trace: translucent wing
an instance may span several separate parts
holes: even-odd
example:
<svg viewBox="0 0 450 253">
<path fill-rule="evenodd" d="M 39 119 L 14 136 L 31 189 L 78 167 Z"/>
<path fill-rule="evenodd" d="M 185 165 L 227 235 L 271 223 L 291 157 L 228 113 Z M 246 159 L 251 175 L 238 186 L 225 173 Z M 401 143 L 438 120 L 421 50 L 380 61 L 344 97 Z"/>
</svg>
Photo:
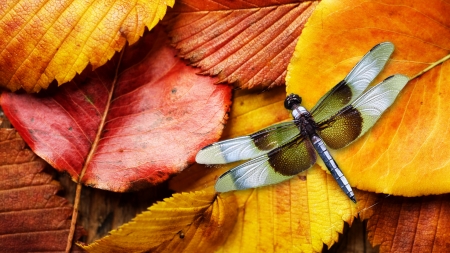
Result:
<svg viewBox="0 0 450 253">
<path fill-rule="evenodd" d="M 392 105 L 399 93 L 410 79 L 406 76 L 398 74 L 386 78 L 384 81 L 373 87 L 359 97 L 349 105 L 345 107 L 330 118 L 322 122 L 318 122 L 320 129 L 318 132 L 326 144 L 330 147 L 334 149 L 342 148 L 366 133 L 376 122 L 387 108 Z"/>
<path fill-rule="evenodd" d="M 287 144 L 274 150 L 267 154 L 257 157 L 230 170 L 220 176 L 217 181 L 215 187 L 216 191 L 221 192 L 225 192 L 235 190 L 239 190 L 264 186 L 281 182 L 291 178 L 295 175 L 311 167 L 316 162 L 316 153 L 309 139 L 300 137 Z"/>
<path fill-rule="evenodd" d="M 394 45 L 390 42 L 383 42 L 374 47 L 364 56 L 343 80 L 334 87 L 320 99 L 316 105 L 311 111 L 311 113 L 316 121 L 319 122 L 334 114 L 342 108 L 356 99 L 368 86 L 380 72 L 384 67 L 394 49 Z"/>
<path fill-rule="evenodd" d="M 300 131 L 293 121 L 285 122 L 273 125 L 250 135 L 222 141 L 215 143 L 205 147 L 198 152 L 196 158 L 196 163 L 207 164 L 223 164 L 241 160 L 247 160 L 267 153 L 274 149 L 283 145 L 291 141 L 296 136 L 300 135 Z"/>
</svg>

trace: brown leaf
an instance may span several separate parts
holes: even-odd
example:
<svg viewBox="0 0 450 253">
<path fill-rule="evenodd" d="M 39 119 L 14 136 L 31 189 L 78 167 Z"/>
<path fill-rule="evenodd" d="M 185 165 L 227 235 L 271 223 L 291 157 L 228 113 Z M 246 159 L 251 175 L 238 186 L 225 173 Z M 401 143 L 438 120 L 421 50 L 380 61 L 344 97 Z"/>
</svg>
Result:
<svg viewBox="0 0 450 253">
<path fill-rule="evenodd" d="M 368 219 L 367 227 L 369 239 L 372 245 L 380 245 L 380 252 L 447 252 L 450 246 L 450 194 L 434 196 L 416 197 L 412 198 L 387 196 L 365 192 L 359 192 L 358 205 L 361 210 L 361 219 Z"/>
<path fill-rule="evenodd" d="M 70 217 L 73 209 L 64 198 L 55 195 L 61 188 L 58 182 L 52 180 L 51 176 L 43 171 L 46 163 L 35 155 L 31 150 L 25 148 L 25 144 L 14 129 L 0 129 L 0 245 L 0 249 L 4 252 L 53 251 L 65 251 L 70 225 Z M 78 226 L 76 239 L 81 236 L 82 229 Z"/>
<path fill-rule="evenodd" d="M 191 61 L 194 66 L 198 66 L 203 70 L 202 74 L 215 75 L 219 76 L 219 82 L 225 82 L 232 83 L 241 88 L 263 87 L 268 88 L 285 83 L 286 68 L 297 41 L 308 18 L 314 10 L 318 2 L 312 1 L 261 1 L 209 2 L 205 5 L 203 1 L 191 0 L 179 1 L 174 9 L 169 12 L 165 21 L 168 25 L 169 34 L 172 38 L 172 42 L 180 51 L 179 55 Z"/>
</svg>

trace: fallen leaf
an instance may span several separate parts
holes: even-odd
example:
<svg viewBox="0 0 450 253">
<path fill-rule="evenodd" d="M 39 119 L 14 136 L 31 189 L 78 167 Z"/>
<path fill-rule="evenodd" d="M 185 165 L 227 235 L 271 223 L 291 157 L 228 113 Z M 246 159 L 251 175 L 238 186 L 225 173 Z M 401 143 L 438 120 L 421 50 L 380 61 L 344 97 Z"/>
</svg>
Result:
<svg viewBox="0 0 450 253">
<path fill-rule="evenodd" d="M 149 33 L 135 45 L 126 48 L 122 57 L 117 56 L 114 60 L 93 72 L 88 72 L 55 92 L 39 95 L 3 93 L 1 99 L 2 106 L 6 115 L 32 149 L 41 157 L 58 170 L 68 172 L 73 180 L 93 187 L 115 191 L 137 190 L 166 180 L 169 176 L 182 170 L 189 164 L 194 162 L 195 153 L 201 147 L 219 138 L 230 101 L 231 88 L 224 85 L 213 85 L 216 79 L 195 75 L 196 70 L 187 66 L 180 60 L 175 57 L 175 50 L 166 45 L 167 38 L 161 29 Z"/>
<path fill-rule="evenodd" d="M 403 2 L 386 0 L 382 1 L 331 1 L 325 0 L 320 3 L 304 29 L 289 67 L 287 78 L 287 92 L 301 94 L 304 106 L 309 109 L 332 87 L 345 77 L 358 60 L 375 45 L 384 41 L 391 41 L 396 46 L 392 59 L 375 83 L 394 73 L 400 73 L 413 76 L 423 69 L 447 55 L 450 50 L 450 17 L 446 14 L 450 12 L 450 4 L 438 0 L 424 2 L 419 0 Z M 450 135 L 450 108 L 447 102 L 450 98 L 450 62 L 445 62 L 418 78 L 410 81 L 400 94 L 391 108 L 386 111 L 374 127 L 360 139 L 347 147 L 332 152 L 351 185 L 363 190 L 407 196 L 415 196 L 446 193 L 450 191 L 449 163 L 450 157 L 447 151 L 450 147 L 446 137 Z"/>
<path fill-rule="evenodd" d="M 291 251 L 306 252 L 321 252 L 325 243 L 330 248 L 339 238 L 339 233 L 343 233 L 344 222 L 351 224 L 356 214 L 355 205 L 341 191 L 333 177 L 316 166 L 303 173 L 281 184 L 243 191 L 239 191 L 235 193 L 240 205 L 238 218 L 233 230 L 219 252 L 260 252 L 264 251 L 277 252 L 287 252 Z"/>
<path fill-rule="evenodd" d="M 448 230 L 450 226 L 450 199 L 448 194 L 441 195 L 409 198 L 403 197 L 386 196 L 365 192 L 359 192 L 360 200 L 359 204 L 362 206 L 361 218 L 368 220 L 367 224 L 368 236 L 369 240 L 373 246 L 380 245 L 380 252 L 446 252 L 450 246 L 450 234 Z"/>
<path fill-rule="evenodd" d="M 145 212 L 139 215 L 130 222 L 111 232 L 111 235 L 105 237 L 83 248 L 89 252 L 141 252 L 145 251 L 160 252 L 213 252 L 226 239 L 232 228 L 237 214 L 236 200 L 233 194 L 216 195 L 213 191 L 198 191 L 200 192 L 176 194 L 172 197 L 156 204 L 151 207 Z"/>
<path fill-rule="evenodd" d="M 338 233 L 343 233 L 344 221 L 351 224 L 356 214 L 356 207 L 341 190 L 332 176 L 328 174 L 317 166 L 315 166 L 290 180 L 280 184 L 260 188 L 234 192 L 238 201 L 239 213 L 231 233 L 217 252 L 256 252 L 260 251 L 281 252 L 291 251 L 308 252 L 321 252 L 324 243 L 330 247 L 338 240 Z M 280 87 L 264 93 L 252 93 L 248 91 L 240 91 L 236 93 L 229 120 L 224 132 L 224 138 L 235 137 L 236 135 L 247 134 L 282 120 L 292 118 L 283 105 L 285 96 L 284 90 Z M 203 189 L 212 191 L 218 176 L 237 164 L 232 165 L 208 167 L 203 165 L 194 165 L 170 180 L 170 188 L 178 191 L 190 191 Z"/>
<path fill-rule="evenodd" d="M 22 88 L 29 92 L 36 92 L 47 87 L 55 79 L 61 84 L 72 80 L 76 73 L 80 73 L 90 63 L 94 69 L 106 63 L 116 52 L 121 50 L 127 41 L 132 45 L 141 37 L 146 27 L 153 28 L 165 14 L 167 6 L 173 6 L 175 0 L 163 1 L 149 1 L 141 0 L 133 2 L 121 1 L 100 1 L 96 0 L 86 1 L 79 0 L 71 1 L 52 0 L 48 1 L 3 1 L 0 10 L 0 31 L 2 35 L 0 42 L 0 85 L 13 91 Z"/>
<path fill-rule="evenodd" d="M 318 1 L 234 1 L 230 2 L 224 1 L 211 1 L 207 2 L 195 0 L 178 1 L 173 10 L 169 11 L 167 17 L 164 21 L 168 26 L 169 34 L 172 38 L 172 42 L 180 51 L 179 56 L 190 60 L 193 65 L 202 68 L 202 74 L 218 76 L 221 83 L 227 82 L 232 83 L 241 88 L 248 88 L 259 87 L 268 88 L 281 85 L 285 83 L 286 68 L 305 23 L 317 5 Z"/>
<path fill-rule="evenodd" d="M 234 228 L 223 245 L 219 248 L 218 252 L 257 252 L 266 249 L 276 252 L 296 251 L 305 252 L 321 252 L 324 243 L 330 247 L 339 240 L 339 233 L 343 233 L 344 221 L 351 224 L 356 214 L 355 206 L 340 189 L 333 177 L 315 165 L 314 167 L 286 182 L 276 185 L 243 191 L 234 192 L 238 201 L 239 214 L 236 221 L 232 220 L 227 221 L 234 224 Z M 213 191 L 213 186 L 218 176 L 231 166 L 217 170 L 202 165 L 198 165 L 175 177 L 171 184 L 172 188 L 186 191 L 198 189 Z M 196 177 L 199 181 L 195 181 L 191 178 Z"/>
<path fill-rule="evenodd" d="M 46 163 L 35 155 L 32 151 L 25 147 L 25 143 L 14 129 L 1 128 L 0 133 L 0 245 L 1 252 L 36 252 L 65 251 L 70 225 L 70 218 L 73 209 L 66 199 L 55 195 L 61 188 L 58 182 L 52 180 L 52 176 L 44 172 Z M 75 238 L 77 239 L 83 234 L 83 229 L 78 226 Z M 73 251 L 81 251 L 76 247 Z"/>
</svg>

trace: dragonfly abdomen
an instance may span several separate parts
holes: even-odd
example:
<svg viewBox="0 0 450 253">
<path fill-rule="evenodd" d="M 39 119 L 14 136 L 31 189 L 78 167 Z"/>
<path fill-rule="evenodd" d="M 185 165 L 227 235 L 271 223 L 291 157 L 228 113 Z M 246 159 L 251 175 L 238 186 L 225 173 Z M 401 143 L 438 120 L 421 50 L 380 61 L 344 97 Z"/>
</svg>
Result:
<svg viewBox="0 0 450 253">
<path fill-rule="evenodd" d="M 356 199 L 355 199 L 353 191 L 347 180 L 329 152 L 326 147 L 322 139 L 318 135 L 314 135 L 310 137 L 313 145 L 319 155 L 332 175 L 335 179 L 340 187 L 344 192 L 352 201 L 356 203 Z"/>
</svg>

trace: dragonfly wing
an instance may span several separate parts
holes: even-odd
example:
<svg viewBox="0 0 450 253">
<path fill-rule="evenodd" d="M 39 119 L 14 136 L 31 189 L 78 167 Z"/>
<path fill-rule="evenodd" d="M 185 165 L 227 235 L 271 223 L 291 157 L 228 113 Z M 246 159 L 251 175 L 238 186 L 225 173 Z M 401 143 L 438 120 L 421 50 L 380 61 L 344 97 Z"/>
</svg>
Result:
<svg viewBox="0 0 450 253">
<path fill-rule="evenodd" d="M 221 175 L 218 179 L 215 186 L 216 191 L 221 192 L 225 192 L 235 190 L 240 190 L 274 184 L 284 181 L 309 168 L 316 162 L 316 153 L 309 139 L 300 137 L 295 140 L 266 154 L 253 159 L 234 168 Z"/>
<path fill-rule="evenodd" d="M 384 42 L 377 45 L 370 50 L 355 66 L 345 78 L 322 97 L 311 111 L 311 113 L 316 121 L 319 122 L 329 117 L 356 99 L 368 86 L 371 83 L 384 67 L 390 56 L 394 50 L 394 45 L 390 42 Z"/>
<path fill-rule="evenodd" d="M 399 93 L 410 79 L 406 76 L 398 74 L 389 77 L 377 85 L 373 87 L 366 92 L 349 105 L 344 108 L 329 119 L 319 123 L 319 132 L 321 137 L 328 146 L 334 149 L 342 148 L 366 133 L 376 122 L 387 108 L 391 106 Z"/>
<path fill-rule="evenodd" d="M 300 132 L 294 121 L 290 121 L 273 125 L 248 136 L 244 136 L 218 142 L 205 147 L 198 152 L 196 158 L 196 163 L 207 164 L 223 164 L 241 160 L 247 160 L 267 153 L 274 149 L 287 143 L 300 134 Z"/>
</svg>

